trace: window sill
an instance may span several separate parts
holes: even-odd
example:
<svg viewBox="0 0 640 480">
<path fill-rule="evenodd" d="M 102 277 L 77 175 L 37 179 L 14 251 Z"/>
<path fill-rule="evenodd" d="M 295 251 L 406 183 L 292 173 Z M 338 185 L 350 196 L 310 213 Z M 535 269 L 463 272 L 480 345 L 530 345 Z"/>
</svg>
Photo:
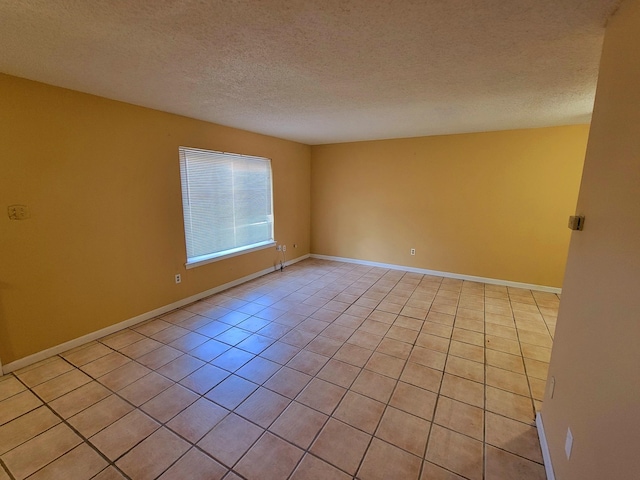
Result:
<svg viewBox="0 0 640 480">
<path fill-rule="evenodd" d="M 274 247 L 277 243 L 274 241 L 269 241 L 247 246 L 221 252 L 215 254 L 198 257 L 187 261 L 185 265 L 186 269 L 194 268 L 203 265 L 223 260 L 248 253 Z"/>
</svg>

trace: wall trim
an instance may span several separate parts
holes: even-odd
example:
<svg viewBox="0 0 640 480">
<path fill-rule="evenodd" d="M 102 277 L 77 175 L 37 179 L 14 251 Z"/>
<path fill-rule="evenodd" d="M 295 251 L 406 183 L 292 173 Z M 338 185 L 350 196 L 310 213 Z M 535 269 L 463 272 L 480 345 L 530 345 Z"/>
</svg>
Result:
<svg viewBox="0 0 640 480">
<path fill-rule="evenodd" d="M 541 412 L 536 412 L 536 423 L 543 459 L 547 480 L 555 480 L 555 477 L 552 465 L 549 447 L 547 442 L 543 424 L 542 416 Z"/>
<path fill-rule="evenodd" d="M 207 290 L 131 318 L 47 349 L 9 363 L 5 365 L 0 364 L 2 374 L 9 373 L 28 366 L 50 357 L 124 329 L 153 318 L 217 293 L 270 273 L 276 272 L 279 268 L 274 266 Z M 285 267 L 311 257 L 307 254 L 285 262 Z"/>
<path fill-rule="evenodd" d="M 399 270 L 422 274 L 439 276 L 491 284 L 512 287 L 527 289 L 544 292 L 560 294 L 562 290 L 561 288 L 532 284 L 482 277 L 417 268 L 413 267 L 362 260 L 349 258 L 314 254 L 310 254 L 311 258 L 343 262 Z"/>
</svg>

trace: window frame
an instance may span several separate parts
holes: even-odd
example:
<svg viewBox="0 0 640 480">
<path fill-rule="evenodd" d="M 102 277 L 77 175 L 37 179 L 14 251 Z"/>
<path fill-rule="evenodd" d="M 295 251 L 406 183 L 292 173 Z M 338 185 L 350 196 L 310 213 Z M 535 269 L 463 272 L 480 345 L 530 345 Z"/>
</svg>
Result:
<svg viewBox="0 0 640 480">
<path fill-rule="evenodd" d="M 264 157 L 248 155 L 190 147 L 180 146 L 179 152 L 182 207 L 183 229 L 185 244 L 185 253 L 186 257 L 185 268 L 188 269 L 249 253 L 276 246 L 275 235 L 275 221 L 273 191 L 273 172 L 271 159 Z M 188 177 L 184 177 L 188 160 L 187 155 L 188 151 L 196 152 L 200 154 L 210 154 L 218 156 L 223 156 L 232 162 L 235 159 L 250 159 L 264 161 L 268 165 L 269 177 L 269 182 L 271 209 L 271 239 L 203 255 L 189 257 L 189 240 L 187 237 L 187 229 L 193 229 L 193 224 L 188 224 L 187 216 L 186 212 L 188 207 L 186 201 L 189 193 L 184 191 L 184 186 L 188 184 Z"/>
</svg>

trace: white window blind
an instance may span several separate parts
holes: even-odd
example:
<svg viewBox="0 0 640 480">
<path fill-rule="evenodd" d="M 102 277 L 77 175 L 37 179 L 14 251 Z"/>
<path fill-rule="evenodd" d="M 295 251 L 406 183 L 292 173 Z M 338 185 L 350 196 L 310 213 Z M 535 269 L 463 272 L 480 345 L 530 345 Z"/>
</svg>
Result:
<svg viewBox="0 0 640 480">
<path fill-rule="evenodd" d="M 270 159 L 180 147 L 180 166 L 182 186 L 183 208 L 187 255 L 187 265 L 216 259 L 273 243 L 272 177 Z"/>
</svg>

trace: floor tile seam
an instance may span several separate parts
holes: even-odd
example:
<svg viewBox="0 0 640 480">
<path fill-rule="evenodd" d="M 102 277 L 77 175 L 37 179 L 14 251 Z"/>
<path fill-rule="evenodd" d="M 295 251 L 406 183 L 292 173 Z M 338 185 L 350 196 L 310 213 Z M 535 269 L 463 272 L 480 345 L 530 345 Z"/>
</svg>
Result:
<svg viewBox="0 0 640 480">
<path fill-rule="evenodd" d="M 526 362 L 524 362 L 524 356 L 523 351 L 522 344 L 527 342 L 521 342 L 520 337 L 520 332 L 516 327 L 516 334 L 518 337 L 518 346 L 520 354 L 523 358 L 523 364 L 525 372 L 525 375 L 527 379 L 527 384 L 529 392 L 529 396 L 528 397 L 530 401 L 531 408 L 535 417 L 536 408 L 535 401 L 533 397 L 533 393 L 529 379 L 529 374 L 527 368 Z M 511 298 L 510 301 L 511 303 Z"/>
<path fill-rule="evenodd" d="M 44 401 L 36 392 L 32 391 L 30 392 L 43 402 L 39 407 L 44 406 L 55 416 L 61 421 L 55 425 L 54 425 L 26 441 L 20 445 L 23 445 L 55 427 L 59 425 L 63 424 L 73 432 L 82 441 L 66 451 L 36 471 L 32 472 L 30 476 L 45 468 L 82 444 L 86 444 L 102 458 L 107 462 L 107 467 L 103 468 L 101 471 L 109 466 L 113 466 L 120 473 L 124 475 L 126 479 L 130 478 L 118 467 L 104 454 L 78 430 L 49 405 L 49 402 Z M 16 448 L 15 446 L 12 450 Z"/>
<path fill-rule="evenodd" d="M 443 371 L 436 398 L 433 410 L 432 419 L 430 423 L 429 431 L 427 436 L 427 440 L 424 449 L 423 458 L 426 462 L 430 442 L 433 430 L 433 424 L 434 424 L 441 395 L 442 390 L 442 386 L 444 382 L 444 377 L 445 373 Z M 455 325 L 455 316 L 454 319 L 454 326 L 452 326 L 451 334 L 448 339 L 448 342 L 446 354 L 446 358 L 448 359 L 451 346 L 452 339 L 453 333 L 453 329 Z M 419 478 L 421 479 L 424 468 L 424 460 L 420 466 Z M 446 367 L 446 359 L 445 361 L 445 369 Z M 457 305 L 456 307 L 456 313 L 457 311 Z"/>
</svg>

